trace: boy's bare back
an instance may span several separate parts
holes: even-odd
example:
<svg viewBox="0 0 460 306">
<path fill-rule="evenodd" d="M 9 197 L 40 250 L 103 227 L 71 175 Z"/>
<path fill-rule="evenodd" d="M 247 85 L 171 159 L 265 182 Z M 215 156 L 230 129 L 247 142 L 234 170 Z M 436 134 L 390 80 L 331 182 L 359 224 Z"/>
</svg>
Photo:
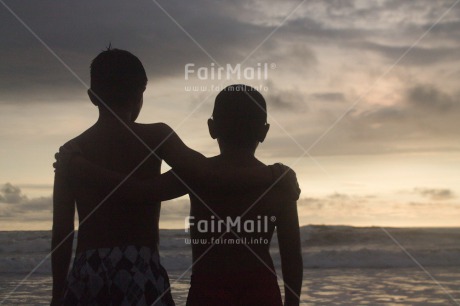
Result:
<svg viewBox="0 0 460 306">
<path fill-rule="evenodd" d="M 199 261 L 193 266 L 194 271 L 203 271 L 216 273 L 221 272 L 226 273 L 237 270 L 244 271 L 262 269 L 274 266 L 269 253 L 269 246 L 275 227 L 282 230 L 287 226 L 283 220 L 290 219 L 292 223 L 297 216 L 292 213 L 290 208 L 295 208 L 295 201 L 290 200 L 286 193 L 278 187 L 268 189 L 264 188 L 255 189 L 250 192 L 225 194 L 221 195 L 211 190 L 197 190 L 196 195 L 190 193 L 191 203 L 191 215 L 192 219 L 190 223 L 191 238 L 208 242 L 204 243 L 191 244 L 196 259 L 202 256 L 204 260 Z M 246 167 L 256 168 L 266 166 L 255 158 L 246 161 L 226 159 L 221 156 L 217 156 L 209 159 L 216 169 L 221 169 L 223 165 L 230 166 L 235 168 Z M 208 227 L 206 231 L 202 231 L 203 225 Z M 208 250 L 210 244 L 215 244 L 213 248 Z M 201 222 L 201 227 L 196 223 Z"/>
<path fill-rule="evenodd" d="M 86 220 L 80 225 L 77 252 L 90 249 L 105 247 L 111 247 L 123 245 L 138 245 L 155 247 L 158 243 L 158 224 L 160 212 L 160 201 L 154 205 L 129 205 L 116 191 L 111 197 L 107 192 L 94 187 L 80 180 L 75 180 L 70 183 L 76 202 L 80 220 Z M 131 176 L 141 179 L 149 179 L 160 175 L 161 161 L 157 156 L 161 155 L 161 144 L 166 136 L 162 124 L 152 124 L 146 125 L 133 123 L 129 124 L 129 129 L 118 121 L 110 125 L 96 124 L 73 140 L 80 148 L 84 157 L 102 167 L 128 175 L 135 169 Z M 153 155 L 147 145 L 156 152 Z M 150 157 L 146 158 L 150 153 Z"/>
</svg>

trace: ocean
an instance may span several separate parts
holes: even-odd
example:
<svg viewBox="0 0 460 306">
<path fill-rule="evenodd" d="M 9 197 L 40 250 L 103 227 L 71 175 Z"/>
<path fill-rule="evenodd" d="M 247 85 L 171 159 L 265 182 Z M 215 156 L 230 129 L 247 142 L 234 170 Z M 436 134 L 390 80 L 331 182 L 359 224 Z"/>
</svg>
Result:
<svg viewBox="0 0 460 306">
<path fill-rule="evenodd" d="M 460 305 L 460 228 L 388 228 L 372 227 L 362 228 L 343 226 L 305 226 L 301 228 L 302 251 L 304 263 L 304 278 L 301 297 L 302 305 Z M 51 293 L 51 266 L 48 254 L 50 250 L 51 235 L 50 231 L 0 231 L 0 305 L 49 305 Z M 185 305 L 190 279 L 191 255 L 190 246 L 184 241 L 189 235 L 182 230 L 161 230 L 161 244 L 160 248 L 161 260 L 170 275 L 173 296 L 178 306 Z M 271 250 L 275 265 L 279 270 L 280 262 L 276 234 L 272 243 Z M 281 271 L 278 271 L 279 283 L 282 289 Z"/>
</svg>

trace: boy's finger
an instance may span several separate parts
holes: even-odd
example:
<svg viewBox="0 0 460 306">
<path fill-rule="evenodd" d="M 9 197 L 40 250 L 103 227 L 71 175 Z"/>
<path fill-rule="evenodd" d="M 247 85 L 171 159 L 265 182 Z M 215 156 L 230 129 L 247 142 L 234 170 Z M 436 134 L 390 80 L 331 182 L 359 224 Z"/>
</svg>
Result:
<svg viewBox="0 0 460 306">
<path fill-rule="evenodd" d="M 67 153 L 71 152 L 70 148 L 69 148 L 66 146 L 61 146 L 59 149 L 59 153 Z"/>
<path fill-rule="evenodd" d="M 61 147 L 63 152 L 72 153 L 82 153 L 82 152 L 79 146 L 75 141 L 72 141 L 65 144 L 65 145 Z"/>
</svg>

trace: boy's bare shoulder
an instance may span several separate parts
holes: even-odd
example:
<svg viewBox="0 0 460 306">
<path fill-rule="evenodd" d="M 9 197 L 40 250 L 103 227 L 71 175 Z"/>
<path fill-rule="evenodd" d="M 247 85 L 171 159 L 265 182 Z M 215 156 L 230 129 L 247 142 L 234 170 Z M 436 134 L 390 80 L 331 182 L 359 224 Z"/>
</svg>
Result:
<svg viewBox="0 0 460 306">
<path fill-rule="evenodd" d="M 139 133 L 139 135 L 151 140 L 155 140 L 162 139 L 169 136 L 173 133 L 174 133 L 173 129 L 166 124 L 162 122 L 157 123 L 146 124 L 140 123 L 135 123 L 134 126 L 135 132 Z"/>
<path fill-rule="evenodd" d="M 69 140 L 61 146 L 65 147 L 69 147 L 80 146 L 86 142 L 87 142 L 90 137 L 91 139 L 91 129 L 92 128 L 88 129 L 79 135 Z"/>
<path fill-rule="evenodd" d="M 153 132 L 160 133 L 165 132 L 172 131 L 172 128 L 170 127 L 165 123 L 161 122 L 156 122 L 158 123 L 151 123 L 147 124 L 143 123 L 135 123 L 134 127 L 135 126 L 138 129 L 149 132 Z"/>
<path fill-rule="evenodd" d="M 144 123 L 134 123 L 125 128 L 131 128 L 134 133 L 139 137 L 148 143 L 152 145 L 162 141 L 165 138 L 170 136 L 174 133 L 173 129 L 164 123 L 160 122 L 161 123 L 142 124 Z M 76 147 L 74 146 L 84 147 L 86 143 L 94 142 L 95 138 L 100 137 L 99 132 L 97 128 L 91 127 L 79 135 L 73 138 L 66 142 L 63 146 L 70 147 Z M 128 134 L 131 133 L 127 130 Z"/>
</svg>

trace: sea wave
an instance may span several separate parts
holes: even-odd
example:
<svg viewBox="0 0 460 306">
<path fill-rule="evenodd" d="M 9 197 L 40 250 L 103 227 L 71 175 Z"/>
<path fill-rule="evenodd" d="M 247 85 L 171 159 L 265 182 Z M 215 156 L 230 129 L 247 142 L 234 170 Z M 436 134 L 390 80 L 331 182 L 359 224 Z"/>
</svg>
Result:
<svg viewBox="0 0 460 306">
<path fill-rule="evenodd" d="M 305 268 L 387 268 L 428 266 L 460 266 L 460 228 L 390 228 L 384 229 L 376 227 L 364 228 L 341 226 L 305 226 L 301 228 L 302 251 Z M 47 231 L 12 231 L 10 232 L 0 232 L 0 273 L 28 273 L 32 271 L 39 273 L 51 273 L 50 255 L 51 233 Z M 184 270 L 190 267 L 192 262 L 190 245 L 186 244 L 185 239 L 189 235 L 182 230 L 162 230 L 160 251 L 163 264 L 167 270 Z M 271 250 L 275 264 L 279 266 L 280 260 L 276 235 L 272 242 Z"/>
</svg>

